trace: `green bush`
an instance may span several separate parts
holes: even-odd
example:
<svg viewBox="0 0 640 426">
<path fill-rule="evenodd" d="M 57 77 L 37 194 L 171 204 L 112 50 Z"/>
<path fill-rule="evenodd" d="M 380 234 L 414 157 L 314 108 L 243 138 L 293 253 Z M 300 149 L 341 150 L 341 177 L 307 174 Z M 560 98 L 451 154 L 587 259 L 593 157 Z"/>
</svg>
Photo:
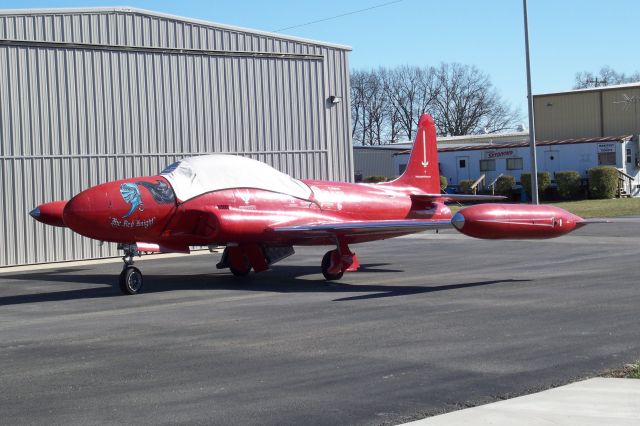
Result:
<svg viewBox="0 0 640 426">
<path fill-rule="evenodd" d="M 618 185 L 618 170 L 612 166 L 598 166 L 600 167 L 595 167 L 588 170 L 589 184 L 589 193 L 591 198 L 602 199 L 610 199 L 615 197 Z"/>
<path fill-rule="evenodd" d="M 376 183 L 385 182 L 389 180 L 389 178 L 385 176 L 369 176 L 364 179 L 365 184 L 366 183 Z"/>
<path fill-rule="evenodd" d="M 471 192 L 471 186 L 474 182 L 475 181 L 470 179 L 467 179 L 459 181 L 458 186 L 458 192 L 464 194 L 470 194 Z"/>
<path fill-rule="evenodd" d="M 542 196 L 549 187 L 551 182 L 551 180 L 549 172 L 537 172 L 538 188 L 538 194 L 541 199 Z M 521 173 L 521 183 L 526 192 L 530 198 L 532 194 L 531 187 L 531 173 Z"/>
<path fill-rule="evenodd" d="M 441 192 L 445 190 L 445 189 L 448 185 L 448 180 L 446 176 L 442 176 L 441 174 L 440 179 L 440 188 Z"/>
<path fill-rule="evenodd" d="M 507 175 L 502 175 L 496 180 L 495 187 L 495 193 L 498 195 L 510 196 L 512 193 L 512 189 L 515 184 L 515 177 Z"/>
<path fill-rule="evenodd" d="M 559 171 L 555 173 L 555 174 L 558 191 L 558 193 L 562 198 L 567 199 L 573 199 L 577 198 L 580 194 L 581 184 L 581 177 L 578 171 Z"/>
</svg>

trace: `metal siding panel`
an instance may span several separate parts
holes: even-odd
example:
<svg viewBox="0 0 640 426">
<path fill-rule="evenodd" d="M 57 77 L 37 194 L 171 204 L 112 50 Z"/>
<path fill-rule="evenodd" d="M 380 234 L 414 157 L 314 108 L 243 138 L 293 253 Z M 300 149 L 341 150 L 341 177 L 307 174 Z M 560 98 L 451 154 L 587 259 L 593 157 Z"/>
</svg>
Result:
<svg viewBox="0 0 640 426">
<path fill-rule="evenodd" d="M 534 96 L 534 111 L 536 131 L 536 139 L 543 140 L 589 137 L 600 137 L 600 123 L 599 96 L 598 92 L 568 94 L 547 96 Z"/>
<path fill-rule="evenodd" d="M 361 149 L 354 149 L 354 172 L 362 172 L 363 177 L 374 176 L 381 176 L 394 177 L 398 175 L 397 170 L 394 170 L 393 163 L 393 154 L 397 151 L 387 150 Z"/>
<path fill-rule="evenodd" d="M 603 99 L 604 136 L 616 136 L 640 133 L 640 88 L 623 88 L 625 89 L 607 90 L 602 92 Z"/>
<path fill-rule="evenodd" d="M 10 139 L 11 102 L 10 101 L 9 78 L 0 78 L 0 156 L 9 155 L 8 150 L 7 143 Z M 0 75 L 7 75 L 8 73 L 7 68 L 9 63 L 8 54 L 9 48 L 0 48 Z"/>
</svg>

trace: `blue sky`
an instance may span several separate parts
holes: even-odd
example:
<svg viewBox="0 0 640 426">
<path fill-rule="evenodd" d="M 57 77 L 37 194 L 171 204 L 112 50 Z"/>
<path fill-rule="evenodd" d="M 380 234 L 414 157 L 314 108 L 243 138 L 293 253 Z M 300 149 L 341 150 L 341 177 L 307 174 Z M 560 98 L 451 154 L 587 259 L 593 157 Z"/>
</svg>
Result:
<svg viewBox="0 0 640 426">
<path fill-rule="evenodd" d="M 490 76 L 501 96 L 526 114 L 526 89 L 522 0 L 404 0 L 396 3 L 329 21 L 284 31 L 291 35 L 348 45 L 353 48 L 350 58 L 350 68 L 364 69 L 382 66 L 391 67 L 405 64 L 423 66 L 451 62 L 475 65 Z M 573 86 L 575 72 L 587 70 L 596 72 L 604 65 L 629 73 L 640 70 L 635 22 L 640 15 L 640 0 L 529 0 L 529 22 L 533 93 L 541 93 L 568 90 Z M 59 0 L 55 1 L 1 0 L 0 8 L 31 8 L 109 6 L 130 6 L 239 26 L 270 31 L 386 3 L 393 0 L 333 0 L 311 1 L 298 0 L 174 1 L 154 1 L 124 0 L 120 2 Z"/>
</svg>

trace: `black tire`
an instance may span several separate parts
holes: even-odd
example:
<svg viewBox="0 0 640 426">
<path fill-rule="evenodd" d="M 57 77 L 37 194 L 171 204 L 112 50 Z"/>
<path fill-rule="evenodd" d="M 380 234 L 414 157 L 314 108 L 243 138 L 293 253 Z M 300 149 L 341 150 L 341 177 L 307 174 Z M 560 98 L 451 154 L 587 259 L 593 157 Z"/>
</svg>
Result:
<svg viewBox="0 0 640 426">
<path fill-rule="evenodd" d="M 330 266 L 331 262 L 331 258 L 332 254 L 335 250 L 331 250 L 324 254 L 321 264 L 322 273 L 326 280 L 332 281 L 341 279 L 343 275 L 342 271 L 336 274 L 331 274 L 328 270 Z"/>
<path fill-rule="evenodd" d="M 244 267 L 242 269 L 238 269 L 233 266 L 229 265 L 229 269 L 234 276 L 238 277 L 242 277 L 246 276 L 250 273 L 251 269 L 251 265 L 246 257 L 247 256 L 243 256 L 244 263 Z"/>
<path fill-rule="evenodd" d="M 143 285 L 143 278 L 142 274 L 138 268 L 132 266 L 128 266 L 123 269 L 120 275 L 119 280 L 119 287 L 123 294 L 128 295 L 134 295 L 140 292 Z"/>
</svg>

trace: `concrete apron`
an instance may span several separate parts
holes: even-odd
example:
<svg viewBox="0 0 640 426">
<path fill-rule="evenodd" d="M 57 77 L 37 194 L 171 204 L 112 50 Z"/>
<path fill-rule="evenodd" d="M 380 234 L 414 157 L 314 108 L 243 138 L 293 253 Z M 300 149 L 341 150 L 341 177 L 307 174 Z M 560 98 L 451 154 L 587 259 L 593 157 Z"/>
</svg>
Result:
<svg viewBox="0 0 640 426">
<path fill-rule="evenodd" d="M 537 393 L 445 414 L 405 424 L 402 426 L 469 425 L 491 425 L 495 426 L 532 425 L 568 425 L 572 426 L 611 425 L 640 425 L 640 379 L 594 378 Z"/>
</svg>

